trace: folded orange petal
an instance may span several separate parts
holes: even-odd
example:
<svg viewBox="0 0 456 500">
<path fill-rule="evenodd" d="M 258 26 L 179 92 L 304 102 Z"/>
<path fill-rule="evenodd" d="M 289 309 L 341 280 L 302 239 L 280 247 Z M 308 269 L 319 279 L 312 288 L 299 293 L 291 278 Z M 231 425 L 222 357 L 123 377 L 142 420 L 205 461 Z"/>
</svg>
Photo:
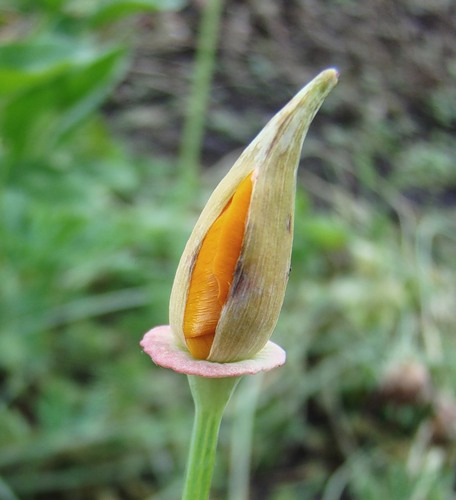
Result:
<svg viewBox="0 0 456 500">
<path fill-rule="evenodd" d="M 226 301 L 233 278 L 236 265 L 240 255 L 253 185 L 252 174 L 249 174 L 240 184 L 222 212 L 211 226 L 203 240 L 193 271 L 189 287 L 184 317 L 183 329 L 188 348 L 194 357 L 200 359 L 205 359 L 209 354 L 222 309 Z"/>
</svg>

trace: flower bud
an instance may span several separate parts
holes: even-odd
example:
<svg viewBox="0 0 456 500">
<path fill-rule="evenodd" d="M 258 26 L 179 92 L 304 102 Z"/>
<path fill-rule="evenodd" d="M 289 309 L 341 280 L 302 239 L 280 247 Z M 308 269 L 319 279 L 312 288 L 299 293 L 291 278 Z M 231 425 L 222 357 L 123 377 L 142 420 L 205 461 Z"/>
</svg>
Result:
<svg viewBox="0 0 456 500">
<path fill-rule="evenodd" d="M 293 222 L 296 175 L 302 144 L 310 123 L 327 95 L 337 82 L 337 71 L 330 69 L 320 74 L 297 94 L 281 111 L 274 116 L 246 149 L 214 191 L 199 218 L 185 248 L 177 270 L 170 298 L 170 324 L 173 331 L 195 358 L 218 362 L 230 362 L 252 357 L 264 347 L 273 332 L 283 303 L 290 266 L 293 232 Z"/>
</svg>

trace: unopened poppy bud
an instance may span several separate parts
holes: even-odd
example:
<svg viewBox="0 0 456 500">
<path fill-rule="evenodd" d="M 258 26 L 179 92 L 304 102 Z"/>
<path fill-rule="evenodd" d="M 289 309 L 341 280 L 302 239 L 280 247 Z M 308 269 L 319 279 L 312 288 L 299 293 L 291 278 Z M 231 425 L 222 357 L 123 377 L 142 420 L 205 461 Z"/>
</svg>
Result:
<svg viewBox="0 0 456 500">
<path fill-rule="evenodd" d="M 194 228 L 179 263 L 170 299 L 170 324 L 173 331 L 188 348 L 193 357 L 216 362 L 229 362 L 252 357 L 264 347 L 273 332 L 282 306 L 289 272 L 293 233 L 293 222 L 296 175 L 302 144 L 310 123 L 327 95 L 337 82 L 337 72 L 332 69 L 323 72 L 299 92 L 280 112 L 275 115 L 246 149 L 212 194 Z"/>
</svg>

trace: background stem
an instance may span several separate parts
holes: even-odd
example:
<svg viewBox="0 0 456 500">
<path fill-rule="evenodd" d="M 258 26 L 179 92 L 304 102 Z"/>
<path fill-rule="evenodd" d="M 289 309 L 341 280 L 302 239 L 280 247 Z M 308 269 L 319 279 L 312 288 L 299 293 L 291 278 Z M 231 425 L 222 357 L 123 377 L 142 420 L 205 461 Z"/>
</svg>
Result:
<svg viewBox="0 0 456 500">
<path fill-rule="evenodd" d="M 228 496 L 228 500 L 248 500 L 249 496 L 250 482 L 250 469 L 252 449 L 252 443 L 255 413 L 259 395 L 264 375 L 260 373 L 244 380 L 243 384 L 236 396 L 234 418 L 232 425 L 230 464 L 230 472 Z"/>
<path fill-rule="evenodd" d="M 182 186 L 186 189 L 194 189 L 198 183 L 201 150 L 205 123 L 206 110 L 215 63 L 215 56 L 221 16 L 223 7 L 223 0 L 210 0 L 205 2 L 199 29 L 193 75 L 193 79 L 183 131 L 178 162 L 178 168 Z"/>
</svg>

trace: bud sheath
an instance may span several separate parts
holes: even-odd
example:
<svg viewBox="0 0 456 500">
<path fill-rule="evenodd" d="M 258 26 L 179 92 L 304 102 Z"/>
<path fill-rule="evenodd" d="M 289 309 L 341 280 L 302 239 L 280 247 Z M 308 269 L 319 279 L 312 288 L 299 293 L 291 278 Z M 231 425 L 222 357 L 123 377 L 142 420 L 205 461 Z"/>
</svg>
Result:
<svg viewBox="0 0 456 500">
<path fill-rule="evenodd" d="M 270 121 L 244 151 L 238 160 L 214 191 L 197 222 L 184 251 L 177 270 L 170 301 L 170 324 L 173 331 L 189 349 L 194 357 L 216 362 L 229 362 L 252 357 L 267 343 L 276 324 L 283 301 L 289 272 L 293 233 L 293 223 L 296 176 L 302 144 L 310 123 L 327 95 L 337 82 L 337 72 L 331 69 L 323 72 L 305 87 L 278 113 Z"/>
</svg>

